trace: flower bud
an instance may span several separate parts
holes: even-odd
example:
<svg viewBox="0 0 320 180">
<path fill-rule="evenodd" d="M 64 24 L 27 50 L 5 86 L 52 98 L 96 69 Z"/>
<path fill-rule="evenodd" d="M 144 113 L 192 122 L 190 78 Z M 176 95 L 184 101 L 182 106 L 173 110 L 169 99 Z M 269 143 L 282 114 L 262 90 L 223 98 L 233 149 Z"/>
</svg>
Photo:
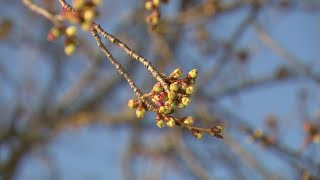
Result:
<svg viewBox="0 0 320 180">
<path fill-rule="evenodd" d="M 69 43 L 65 45 L 64 50 L 65 54 L 69 56 L 70 56 L 75 52 L 76 48 L 76 47 L 75 43 Z"/>
<path fill-rule="evenodd" d="M 92 23 L 87 21 L 85 21 L 80 24 L 82 29 L 85 31 L 90 31 Z"/>
<path fill-rule="evenodd" d="M 133 109 L 137 107 L 138 105 L 138 104 L 136 100 L 130 99 L 128 102 L 128 107 L 131 109 Z"/>
<path fill-rule="evenodd" d="M 166 125 L 169 127 L 174 127 L 175 126 L 175 122 L 174 118 L 169 116 L 166 120 Z"/>
<path fill-rule="evenodd" d="M 176 93 L 172 91 L 169 91 L 168 96 L 169 101 L 170 100 L 174 100 L 176 97 Z"/>
<path fill-rule="evenodd" d="M 198 74 L 198 70 L 196 69 L 191 70 L 188 74 L 188 77 L 195 79 L 196 78 Z"/>
<path fill-rule="evenodd" d="M 86 9 L 83 14 L 83 17 L 85 21 L 89 21 L 90 22 L 95 18 L 96 14 L 95 10 L 91 8 L 87 9 Z"/>
<path fill-rule="evenodd" d="M 153 86 L 153 90 L 155 93 L 159 93 L 163 91 L 163 89 L 160 83 L 159 82 L 157 83 Z"/>
<path fill-rule="evenodd" d="M 189 117 L 186 117 L 183 121 L 184 124 L 188 125 L 192 125 L 194 122 L 194 118 L 191 116 L 187 116 Z"/>
<path fill-rule="evenodd" d="M 153 3 L 149 0 L 147 2 L 146 0 L 145 7 L 146 10 L 151 10 L 153 7 Z"/>
<path fill-rule="evenodd" d="M 176 79 L 180 78 L 180 76 L 181 78 L 183 74 L 181 69 L 179 68 L 176 69 L 171 73 L 169 77 Z"/>
<path fill-rule="evenodd" d="M 165 111 L 164 114 L 168 114 L 172 112 L 172 110 L 173 110 L 171 106 L 163 106 L 165 107 Z"/>
<path fill-rule="evenodd" d="M 137 118 L 142 119 L 144 117 L 145 113 L 145 109 L 141 106 L 139 106 L 136 111 L 136 114 Z"/>
<path fill-rule="evenodd" d="M 160 101 L 161 99 L 159 95 L 154 95 L 153 98 L 154 99 L 157 101 Z"/>
<path fill-rule="evenodd" d="M 188 86 L 185 82 L 182 82 L 181 87 L 182 90 L 185 91 L 186 91 L 186 90 Z"/>
<path fill-rule="evenodd" d="M 173 101 L 169 100 L 165 102 L 165 106 L 168 106 L 172 108 L 170 109 L 174 109 L 176 105 L 175 104 Z"/>
<path fill-rule="evenodd" d="M 183 97 L 181 100 L 181 103 L 186 106 L 187 106 L 191 103 L 191 99 L 187 97 Z"/>
<path fill-rule="evenodd" d="M 158 110 L 159 115 L 160 114 L 164 114 L 166 111 L 166 110 L 165 106 L 160 106 Z"/>
<path fill-rule="evenodd" d="M 161 120 L 156 121 L 156 123 L 157 127 L 161 128 L 165 126 L 167 124 L 164 122 L 165 121 L 161 119 Z"/>
<path fill-rule="evenodd" d="M 77 32 L 77 28 L 74 26 L 70 26 L 66 28 L 65 32 L 67 36 L 71 37 L 75 36 L 76 32 Z"/>
<path fill-rule="evenodd" d="M 178 108 L 185 108 L 186 107 L 183 103 L 179 103 L 178 106 Z"/>
<path fill-rule="evenodd" d="M 179 83 L 175 82 L 171 84 L 170 85 L 169 89 L 174 92 L 177 92 L 179 89 L 178 84 Z"/>
<path fill-rule="evenodd" d="M 154 7 L 155 5 L 156 7 L 159 6 L 160 2 L 160 0 L 153 0 Z"/>
<path fill-rule="evenodd" d="M 224 130 L 223 126 L 219 125 L 216 125 L 218 126 L 214 126 L 218 129 L 218 133 L 220 133 Z"/>
<path fill-rule="evenodd" d="M 155 13 L 151 14 L 151 23 L 150 21 L 151 25 L 155 25 L 158 24 L 159 20 L 159 15 Z"/>
<path fill-rule="evenodd" d="M 190 87 L 187 87 L 185 91 L 187 95 L 188 94 L 189 95 L 193 94 L 194 90 L 194 87 L 192 86 L 188 86 Z"/>
<path fill-rule="evenodd" d="M 193 136 L 197 138 L 197 139 L 201 139 L 203 136 L 203 135 L 200 131 L 196 130 L 192 130 L 192 132 Z"/>
<path fill-rule="evenodd" d="M 85 4 L 85 0 L 73 0 L 73 7 L 77 10 L 78 10 L 83 8 Z"/>
<path fill-rule="evenodd" d="M 48 41 L 52 41 L 56 39 L 61 36 L 61 32 L 59 28 L 54 27 L 52 28 L 51 29 L 48 34 L 47 39 Z"/>
</svg>

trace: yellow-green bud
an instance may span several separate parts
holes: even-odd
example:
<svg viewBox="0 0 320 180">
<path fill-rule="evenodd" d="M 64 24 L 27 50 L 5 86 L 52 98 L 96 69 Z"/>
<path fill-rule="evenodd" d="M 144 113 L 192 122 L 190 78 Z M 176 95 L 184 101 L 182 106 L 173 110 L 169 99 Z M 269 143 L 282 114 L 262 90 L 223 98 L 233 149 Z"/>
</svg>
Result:
<svg viewBox="0 0 320 180">
<path fill-rule="evenodd" d="M 168 121 L 166 123 L 168 127 L 174 127 L 175 125 L 175 121 L 173 117 L 169 117 Z"/>
<path fill-rule="evenodd" d="M 214 126 L 220 131 L 220 134 L 224 129 L 224 127 L 220 125 L 216 125 L 218 126 Z"/>
<path fill-rule="evenodd" d="M 67 36 L 72 37 L 76 34 L 77 30 L 78 29 L 74 26 L 70 26 L 66 28 L 65 32 Z"/>
<path fill-rule="evenodd" d="M 196 130 L 192 130 L 192 132 L 193 136 L 197 138 L 197 139 L 201 139 L 203 136 L 203 135 L 200 131 Z"/>
<path fill-rule="evenodd" d="M 191 116 L 189 116 L 185 118 L 183 122 L 184 124 L 191 125 L 194 123 L 194 118 Z"/>
<path fill-rule="evenodd" d="M 137 118 L 142 119 L 144 117 L 145 113 L 145 109 L 142 107 L 138 107 L 136 111 L 136 114 Z"/>
<path fill-rule="evenodd" d="M 158 111 L 159 111 L 160 114 L 164 114 L 166 111 L 166 110 L 165 106 L 160 106 Z"/>
<path fill-rule="evenodd" d="M 77 10 L 78 10 L 84 7 L 85 3 L 85 0 L 74 0 L 73 3 L 73 7 Z"/>
<path fill-rule="evenodd" d="M 88 21 L 85 21 L 81 23 L 81 28 L 85 31 L 89 31 L 91 27 L 92 23 Z"/>
<path fill-rule="evenodd" d="M 172 110 L 173 108 L 174 110 L 175 104 L 173 101 L 169 100 L 165 102 L 165 106 L 169 106 Z"/>
<path fill-rule="evenodd" d="M 200 132 L 199 132 L 196 137 L 197 139 L 201 139 L 203 136 L 204 135 Z"/>
<path fill-rule="evenodd" d="M 162 120 L 160 120 L 156 121 L 156 123 L 157 127 L 161 128 L 165 126 L 166 123 Z"/>
<path fill-rule="evenodd" d="M 178 106 L 178 108 L 185 108 L 186 107 L 183 103 L 179 103 Z"/>
<path fill-rule="evenodd" d="M 154 25 L 158 24 L 159 20 L 159 16 L 158 16 L 154 14 L 152 14 L 151 19 L 151 24 Z"/>
<path fill-rule="evenodd" d="M 171 84 L 170 85 L 169 89 L 172 91 L 177 92 L 179 89 L 178 84 L 179 83 L 175 82 Z"/>
<path fill-rule="evenodd" d="M 183 74 L 181 69 L 179 68 L 177 69 L 175 69 L 170 75 L 171 78 L 177 79 L 181 77 L 182 77 Z"/>
<path fill-rule="evenodd" d="M 136 108 L 138 104 L 135 100 L 131 99 L 128 101 L 128 106 L 131 110 L 132 109 Z"/>
<path fill-rule="evenodd" d="M 198 73 L 198 70 L 196 69 L 191 70 L 188 74 L 188 77 L 193 78 L 193 79 L 197 77 Z"/>
<path fill-rule="evenodd" d="M 184 106 L 188 106 L 191 102 L 191 99 L 187 97 L 183 97 L 181 100 L 181 102 Z"/>
<path fill-rule="evenodd" d="M 69 56 L 70 56 L 74 53 L 76 49 L 76 45 L 73 43 L 69 43 L 65 45 L 64 50 L 65 54 Z"/>
<path fill-rule="evenodd" d="M 160 83 L 156 83 L 153 87 L 153 91 L 157 93 L 159 93 L 163 91 L 163 88 L 162 88 Z"/>
<path fill-rule="evenodd" d="M 174 100 L 176 97 L 176 93 L 172 91 L 169 91 L 168 96 L 169 101 L 170 100 Z"/>
<path fill-rule="evenodd" d="M 48 41 L 52 41 L 58 38 L 61 34 L 61 30 L 59 28 L 53 27 L 49 32 L 47 37 Z"/>
<path fill-rule="evenodd" d="M 185 91 L 187 89 L 188 85 L 184 82 L 182 82 L 181 87 L 181 89 Z"/>
<path fill-rule="evenodd" d="M 145 9 L 147 10 L 151 10 L 153 7 L 153 3 L 149 0 L 145 3 Z"/>
<path fill-rule="evenodd" d="M 153 3 L 156 7 L 159 6 L 160 2 L 160 0 L 153 0 Z"/>
<path fill-rule="evenodd" d="M 172 112 L 172 107 L 170 106 L 165 106 L 165 110 L 164 114 L 168 114 Z"/>
<path fill-rule="evenodd" d="M 83 19 L 84 17 L 85 21 L 90 21 L 90 22 L 95 18 L 96 14 L 94 10 L 94 9 L 89 8 L 91 9 L 86 9 L 83 14 Z"/>
<path fill-rule="evenodd" d="M 189 95 L 193 94 L 194 90 L 194 87 L 192 86 L 188 86 L 190 87 L 187 87 L 185 91 L 187 95 L 188 94 Z"/>
</svg>

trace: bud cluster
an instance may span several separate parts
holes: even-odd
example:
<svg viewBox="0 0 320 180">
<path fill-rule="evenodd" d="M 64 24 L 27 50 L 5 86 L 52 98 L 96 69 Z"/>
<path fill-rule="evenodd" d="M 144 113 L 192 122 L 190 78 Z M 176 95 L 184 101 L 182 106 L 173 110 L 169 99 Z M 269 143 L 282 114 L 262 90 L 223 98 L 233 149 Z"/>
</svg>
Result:
<svg viewBox="0 0 320 180">
<path fill-rule="evenodd" d="M 65 37 L 64 46 L 64 50 L 65 54 L 69 56 L 73 54 L 75 52 L 76 48 L 76 38 L 77 28 L 74 26 L 70 26 L 68 27 L 55 27 L 51 28 L 49 32 L 47 37 L 48 41 L 53 41 L 59 38 L 59 37 L 63 35 Z"/>
<path fill-rule="evenodd" d="M 172 114 L 174 112 L 178 109 L 187 107 L 191 102 L 190 96 L 194 94 L 194 87 L 195 81 L 198 75 L 197 69 L 192 70 L 182 79 L 183 74 L 182 70 L 179 68 L 173 71 L 169 76 L 165 78 L 166 83 L 168 83 L 169 87 L 169 91 L 166 91 L 161 83 L 157 82 L 153 87 L 150 93 L 143 95 L 154 103 L 155 107 L 154 111 L 156 114 L 156 123 L 157 127 L 161 128 L 166 126 L 170 127 L 181 126 L 186 128 L 190 130 L 193 136 L 199 139 L 202 138 L 204 132 L 218 138 L 224 138 L 221 134 L 223 130 L 223 127 L 219 125 L 213 127 L 209 129 L 199 128 L 193 125 L 195 121 L 194 117 L 190 116 L 185 117 L 181 118 L 173 117 Z M 136 114 L 137 118 L 142 119 L 144 116 L 146 111 L 152 111 L 148 109 L 141 100 L 136 100 L 132 99 L 128 101 L 128 107 L 131 109 L 136 109 Z"/>
<path fill-rule="evenodd" d="M 160 12 L 159 8 L 161 3 L 166 3 L 169 1 L 167 0 L 146 0 L 145 5 L 145 9 L 149 11 L 151 11 L 150 12 L 146 18 L 146 22 L 153 28 L 155 28 L 159 22 L 160 16 Z"/>
<path fill-rule="evenodd" d="M 159 81 L 153 87 L 151 91 L 146 97 L 150 98 L 156 107 L 156 125 L 160 128 L 165 127 L 163 126 L 173 127 L 182 123 L 185 125 L 192 125 L 195 121 L 193 117 L 189 116 L 181 119 L 178 119 L 170 115 L 178 108 L 184 108 L 188 106 L 191 102 L 190 96 L 194 93 L 194 86 L 195 80 L 197 76 L 197 71 L 198 70 L 194 69 L 189 72 L 185 78 L 180 78 L 183 76 L 183 72 L 178 68 L 173 71 L 166 79 L 169 84 L 169 92 L 165 91 L 165 90 Z M 143 118 L 145 113 L 146 109 L 139 100 L 134 100 L 132 99 L 128 101 L 128 107 L 131 109 L 136 109 L 136 114 L 139 119 Z"/>
<path fill-rule="evenodd" d="M 72 3 L 72 5 L 76 11 L 70 11 L 66 9 L 63 9 L 62 14 L 64 18 L 73 23 L 79 24 L 83 30 L 89 31 L 91 27 L 93 21 L 98 15 L 97 6 L 101 4 L 101 0 L 73 0 Z"/>
<path fill-rule="evenodd" d="M 75 10 L 76 11 L 71 11 L 66 9 L 62 9 L 62 16 L 67 20 L 72 23 L 79 24 L 82 28 L 84 30 L 88 31 L 90 28 L 95 17 L 97 17 L 98 13 L 96 9 L 98 9 L 96 7 L 101 4 L 101 0 L 72 0 L 73 4 L 72 4 Z M 65 37 L 64 46 L 64 51 L 66 55 L 70 56 L 75 52 L 77 44 L 76 37 L 77 30 L 76 26 L 70 26 L 66 27 L 63 25 L 58 26 L 60 27 L 55 27 L 51 28 L 49 32 L 47 37 L 48 41 L 53 41 L 57 39 L 61 36 L 63 35 Z"/>
</svg>

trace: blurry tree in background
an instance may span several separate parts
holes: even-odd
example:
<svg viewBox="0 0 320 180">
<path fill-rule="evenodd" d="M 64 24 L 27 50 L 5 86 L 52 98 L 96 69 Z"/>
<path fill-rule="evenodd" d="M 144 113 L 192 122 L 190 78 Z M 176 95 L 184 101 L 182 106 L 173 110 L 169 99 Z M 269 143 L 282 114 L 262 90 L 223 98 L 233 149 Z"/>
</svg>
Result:
<svg viewBox="0 0 320 180">
<path fill-rule="evenodd" d="M 319 25 L 319 0 L 201 0 L 120 0 L 116 1 L 82 0 L 67 1 L 61 0 L 29 0 L 15 1 L 5 0 L 0 2 L 0 118 L 0 179 L 225 179 L 320 179 L 320 152 L 319 148 L 320 134 L 319 84 L 320 80 L 319 57 Z M 72 149 L 73 142 L 98 131 L 110 133 L 110 138 L 98 137 L 92 139 L 89 144 Z M 106 143 L 107 149 L 115 149 L 110 153 L 101 151 L 90 153 L 90 145 L 99 148 L 102 141 Z M 96 175 L 74 170 L 79 166 L 101 170 Z M 59 159 L 56 149 L 71 146 L 71 152 Z M 103 166 L 94 161 L 85 161 L 94 157 L 105 158 Z M 78 156 L 77 151 L 86 151 L 86 155 Z M 68 144 L 59 144 L 63 138 Z"/>
</svg>

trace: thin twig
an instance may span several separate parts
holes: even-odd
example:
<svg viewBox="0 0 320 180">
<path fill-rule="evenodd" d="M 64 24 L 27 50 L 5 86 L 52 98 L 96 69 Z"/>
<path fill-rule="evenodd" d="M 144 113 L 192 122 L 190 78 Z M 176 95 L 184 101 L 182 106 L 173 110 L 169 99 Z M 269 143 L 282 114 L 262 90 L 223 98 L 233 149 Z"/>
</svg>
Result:
<svg viewBox="0 0 320 180">
<path fill-rule="evenodd" d="M 144 103 L 146 104 L 147 108 L 151 109 L 152 111 L 157 112 L 156 107 L 147 100 L 143 94 L 135 84 L 126 72 L 125 69 L 122 68 L 121 64 L 118 63 L 114 58 L 111 53 L 110 53 L 102 42 L 100 37 L 97 33 L 97 31 L 93 28 L 92 27 L 91 31 L 96 41 L 98 46 L 104 53 L 108 58 L 120 75 L 122 75 L 127 81 L 131 88 L 134 92 L 137 97 Z"/>
<path fill-rule="evenodd" d="M 121 42 L 121 41 L 105 31 L 106 30 L 102 29 L 100 25 L 94 23 L 93 25 L 95 29 L 100 34 L 105 38 L 110 40 L 111 42 L 124 50 L 128 55 L 142 63 L 149 71 L 156 80 L 160 82 L 166 91 L 168 92 L 170 91 L 169 88 L 168 84 L 167 84 L 162 76 L 151 64 L 151 62 L 141 56 L 136 52 L 129 48 L 125 43 Z"/>
<path fill-rule="evenodd" d="M 22 0 L 23 3 L 32 11 L 36 13 L 41 15 L 56 25 L 59 26 L 61 25 L 62 20 L 60 16 L 56 16 L 50 13 L 46 10 L 42 8 L 37 5 L 36 5 L 30 0 Z"/>
</svg>

